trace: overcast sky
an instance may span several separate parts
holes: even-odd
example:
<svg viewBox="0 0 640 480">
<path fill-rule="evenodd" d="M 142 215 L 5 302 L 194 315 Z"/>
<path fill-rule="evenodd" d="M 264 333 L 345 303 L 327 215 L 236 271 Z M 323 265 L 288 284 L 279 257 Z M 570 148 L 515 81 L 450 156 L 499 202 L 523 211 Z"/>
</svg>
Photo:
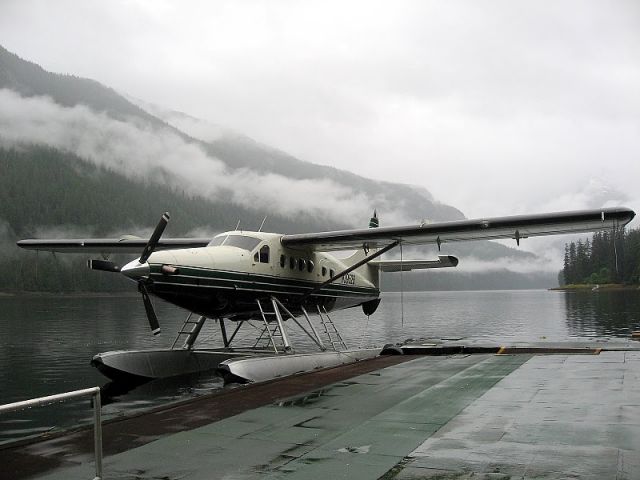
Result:
<svg viewBox="0 0 640 480">
<path fill-rule="evenodd" d="M 459 207 L 468 217 L 538 212 L 623 204 L 640 211 L 640 3 L 636 1 L 381 1 L 194 1 L 0 0 L 0 45 L 48 70 L 92 78 L 129 95 L 195 116 L 242 133 L 308 161 L 343 168 L 368 177 L 425 186 L 440 201 Z"/>
</svg>

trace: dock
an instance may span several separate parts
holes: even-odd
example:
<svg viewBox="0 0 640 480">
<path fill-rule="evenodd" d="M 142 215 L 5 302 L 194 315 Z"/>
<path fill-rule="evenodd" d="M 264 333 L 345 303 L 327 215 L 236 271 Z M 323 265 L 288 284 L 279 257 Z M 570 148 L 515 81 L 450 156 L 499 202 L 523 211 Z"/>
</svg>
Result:
<svg viewBox="0 0 640 480">
<path fill-rule="evenodd" d="M 471 344 L 460 350 L 461 342 L 413 344 L 406 354 L 383 356 L 353 364 L 235 388 L 124 419 L 109 421 L 103 426 L 104 450 L 104 479 L 362 479 L 404 480 L 427 479 L 640 479 L 640 343 L 627 341 L 600 343 L 524 344 L 505 346 Z M 88 479 L 94 477 L 91 430 L 83 429 L 41 441 L 0 448 L 0 478 Z"/>
</svg>

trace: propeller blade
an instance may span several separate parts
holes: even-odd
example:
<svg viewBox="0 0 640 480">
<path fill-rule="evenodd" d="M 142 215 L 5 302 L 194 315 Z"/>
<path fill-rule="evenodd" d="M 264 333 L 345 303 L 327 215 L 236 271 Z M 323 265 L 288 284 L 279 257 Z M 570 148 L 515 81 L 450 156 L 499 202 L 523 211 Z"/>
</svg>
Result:
<svg viewBox="0 0 640 480">
<path fill-rule="evenodd" d="M 162 216 L 159 222 L 153 232 L 140 257 L 139 262 L 141 264 L 146 262 L 151 254 L 155 249 L 159 240 L 165 229 L 171 216 L 166 211 Z"/>
<path fill-rule="evenodd" d="M 117 273 L 121 271 L 121 267 L 113 262 L 103 260 L 95 259 L 89 259 L 88 262 L 88 266 L 90 269 Z"/>
<path fill-rule="evenodd" d="M 156 335 L 160 333 L 161 331 L 158 320 L 156 315 L 147 290 L 143 283 L 139 283 L 139 290 L 142 295 L 142 297 L 148 320 L 153 334 Z"/>
</svg>

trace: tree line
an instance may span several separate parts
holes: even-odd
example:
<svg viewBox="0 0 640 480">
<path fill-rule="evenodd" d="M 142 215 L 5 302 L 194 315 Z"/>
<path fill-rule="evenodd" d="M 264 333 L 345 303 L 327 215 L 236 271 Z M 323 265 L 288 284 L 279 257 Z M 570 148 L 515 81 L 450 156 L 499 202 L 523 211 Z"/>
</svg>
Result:
<svg viewBox="0 0 640 480">
<path fill-rule="evenodd" d="M 606 284 L 611 283 L 640 284 L 640 229 L 625 230 L 623 227 L 609 231 L 595 232 L 591 239 L 573 241 L 565 245 L 564 263 L 560 278 L 561 285 L 580 284 Z"/>
</svg>

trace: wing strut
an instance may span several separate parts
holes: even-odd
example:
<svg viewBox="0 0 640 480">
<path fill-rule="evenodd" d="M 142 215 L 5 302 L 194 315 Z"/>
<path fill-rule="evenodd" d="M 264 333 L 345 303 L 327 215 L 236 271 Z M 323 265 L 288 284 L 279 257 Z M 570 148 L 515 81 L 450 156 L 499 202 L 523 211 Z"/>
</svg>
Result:
<svg viewBox="0 0 640 480">
<path fill-rule="evenodd" d="M 397 246 L 401 243 L 400 240 L 397 240 L 392 243 L 386 246 L 369 256 L 351 266 L 343 271 L 338 273 L 326 281 L 319 285 L 309 292 L 304 295 L 300 300 L 303 301 L 323 288 L 332 283 L 336 280 L 367 263 Z"/>
</svg>

